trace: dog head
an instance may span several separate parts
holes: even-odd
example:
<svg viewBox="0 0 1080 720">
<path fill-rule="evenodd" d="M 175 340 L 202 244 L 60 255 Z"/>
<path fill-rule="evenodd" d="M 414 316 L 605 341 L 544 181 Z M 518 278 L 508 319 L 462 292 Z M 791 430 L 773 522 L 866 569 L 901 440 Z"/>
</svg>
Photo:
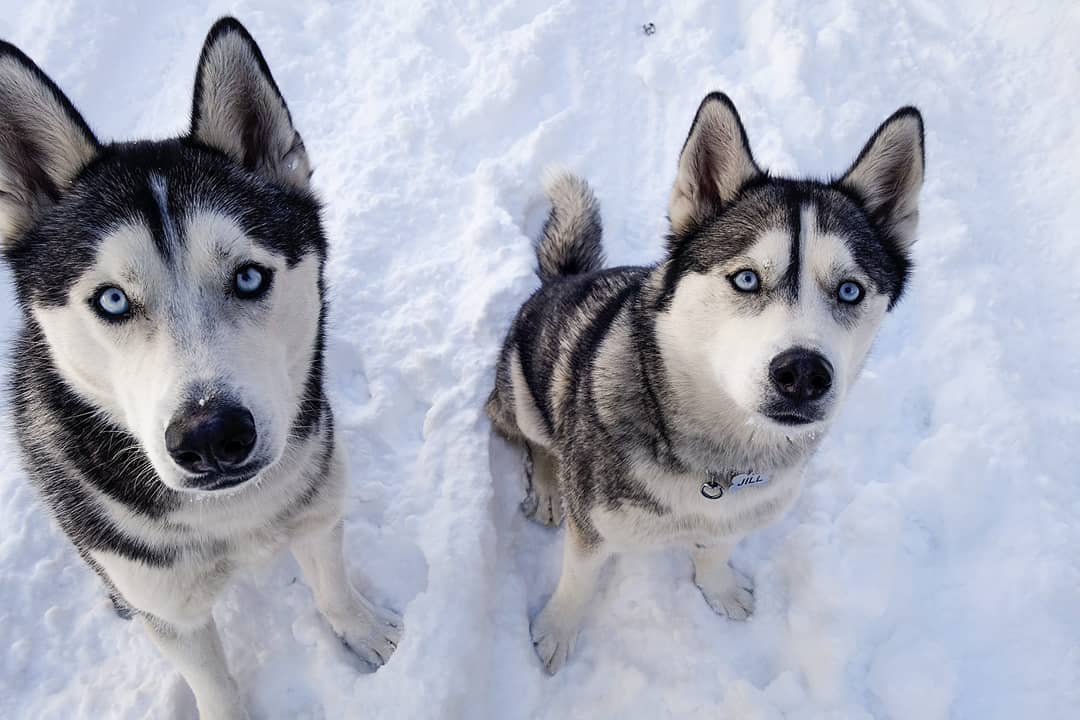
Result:
<svg viewBox="0 0 1080 720">
<path fill-rule="evenodd" d="M 924 160 L 922 118 L 915 108 L 901 108 L 880 126 L 842 178 L 827 182 L 774 178 L 760 170 L 751 153 L 747 136 L 733 103 L 723 94 L 712 94 L 702 102 L 683 149 L 670 202 L 671 233 L 657 324 L 662 350 L 679 381 L 699 398 L 737 409 L 738 418 L 788 434 L 817 427 L 831 418 L 862 366 L 882 319 L 900 298 L 910 269 L 909 251 L 914 241 Z"/>
<path fill-rule="evenodd" d="M 304 146 L 258 46 L 238 21 L 224 18 L 209 31 L 197 68 L 190 134 L 168 141 L 103 144 L 99 142 L 69 100 L 28 58 L 11 45 L 0 44 L 0 235 L 28 321 L 39 329 L 60 380 L 117 428 L 133 436 L 163 483 L 177 490 L 210 491 L 240 485 L 280 460 L 291 436 L 311 430 L 313 407 L 321 408 L 322 268 L 326 245 L 317 204 L 308 187 L 310 168 Z"/>
</svg>

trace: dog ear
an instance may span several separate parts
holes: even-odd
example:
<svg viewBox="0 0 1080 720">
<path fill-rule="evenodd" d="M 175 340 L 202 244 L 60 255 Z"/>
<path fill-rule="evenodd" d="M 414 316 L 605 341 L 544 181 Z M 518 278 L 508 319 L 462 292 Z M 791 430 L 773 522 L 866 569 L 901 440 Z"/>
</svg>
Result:
<svg viewBox="0 0 1080 720">
<path fill-rule="evenodd" d="M 192 113 L 191 135 L 200 142 L 223 152 L 242 166 L 272 181 L 300 189 L 308 188 L 311 167 L 301 137 L 293 126 L 290 113 L 259 48 L 247 30 L 234 18 L 226 17 L 216 22 L 209 32 L 200 56 L 195 83 Z"/>
<path fill-rule="evenodd" d="M 725 94 L 716 92 L 707 96 L 700 105 L 680 156 L 677 175 L 669 205 L 669 216 L 673 232 L 682 232 L 702 222 L 734 200 L 744 184 L 762 174 L 752 156 L 746 134 L 734 104 Z"/>
<path fill-rule="evenodd" d="M 58 200 L 78 174 L 100 151 L 100 144 L 70 101 L 59 89 L 29 58 L 13 45 L 0 40 L 0 243 L 7 250 L 27 232 L 44 210 Z"/>
<path fill-rule="evenodd" d="M 875 132 L 851 167 L 839 181 L 840 186 L 855 194 L 863 203 L 873 224 L 902 249 L 908 249 L 914 242 L 918 216 L 918 197 L 924 174 L 924 134 L 922 116 L 914 107 L 904 107 L 893 114 Z"/>
</svg>

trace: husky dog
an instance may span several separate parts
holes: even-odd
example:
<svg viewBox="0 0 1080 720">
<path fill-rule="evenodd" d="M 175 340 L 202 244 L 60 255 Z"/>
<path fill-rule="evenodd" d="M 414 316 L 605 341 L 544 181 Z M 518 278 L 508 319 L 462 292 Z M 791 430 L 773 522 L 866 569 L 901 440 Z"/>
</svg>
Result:
<svg viewBox="0 0 1080 720">
<path fill-rule="evenodd" d="M 380 666 L 395 649 L 401 630 L 400 618 L 366 600 L 347 579 L 342 549 L 345 460 L 323 389 L 325 239 L 305 148 L 260 50 L 240 22 L 226 17 L 209 31 L 197 68 L 190 134 L 164 141 L 102 144 L 58 87 L 16 47 L 0 42 L 0 234 L 25 320 L 13 352 L 13 421 L 30 476 L 56 520 L 89 565 L 100 574 L 120 614 L 136 616 L 190 684 L 202 718 L 246 717 L 240 692 L 229 674 L 211 610 L 234 571 L 289 546 L 321 611 L 338 635 L 366 661 Z"/>
<path fill-rule="evenodd" d="M 799 493 L 801 472 L 858 374 L 882 319 L 901 297 L 908 275 L 924 161 L 922 119 L 915 108 L 905 107 L 883 122 L 845 175 L 829 182 L 772 177 L 757 166 L 734 104 L 717 92 L 702 101 L 681 153 L 669 207 L 670 228 L 665 259 L 655 266 L 604 269 L 598 206 L 586 183 L 565 173 L 549 180 L 547 190 L 552 207 L 537 248 L 541 286 L 519 311 L 503 347 L 487 411 L 498 433 L 527 447 L 531 467 L 524 512 L 541 523 L 556 525 L 567 516 L 562 573 L 554 594 L 532 623 L 532 639 L 546 670 L 556 673 L 568 658 L 602 565 L 610 556 L 634 548 L 680 545 L 691 550 L 695 582 L 713 609 L 734 619 L 747 618 L 754 604 L 749 584 L 735 575 L 727 562 L 738 539 L 782 515 Z"/>
</svg>

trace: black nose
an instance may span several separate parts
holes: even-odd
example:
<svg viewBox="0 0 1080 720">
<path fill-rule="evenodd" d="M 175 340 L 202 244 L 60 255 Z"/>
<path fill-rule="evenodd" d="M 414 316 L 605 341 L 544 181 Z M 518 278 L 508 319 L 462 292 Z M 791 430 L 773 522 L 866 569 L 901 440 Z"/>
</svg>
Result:
<svg viewBox="0 0 1080 720">
<path fill-rule="evenodd" d="M 247 409 L 238 405 L 208 403 L 201 406 L 191 405 L 181 410 L 172 420 L 165 431 L 166 448 L 173 460 L 182 468 L 193 473 L 205 473 L 229 471 L 243 464 L 256 444 L 257 434 L 253 416 Z"/>
<path fill-rule="evenodd" d="M 828 360 L 819 353 L 800 348 L 793 348 L 780 354 L 773 359 L 770 365 L 770 377 L 773 385 L 784 398 L 796 402 L 806 402 L 818 399 L 827 393 L 831 387 L 833 370 Z"/>
</svg>

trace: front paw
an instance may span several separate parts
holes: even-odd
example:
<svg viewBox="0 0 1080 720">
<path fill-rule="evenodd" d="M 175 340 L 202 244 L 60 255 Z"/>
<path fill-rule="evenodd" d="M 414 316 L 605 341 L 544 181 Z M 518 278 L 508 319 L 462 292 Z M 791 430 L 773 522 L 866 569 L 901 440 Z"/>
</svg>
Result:
<svg viewBox="0 0 1080 720">
<path fill-rule="evenodd" d="M 531 628 L 531 635 L 535 651 L 548 674 L 553 675 L 559 671 L 573 651 L 578 633 L 578 627 L 576 623 L 566 623 L 547 607 L 534 619 Z"/>
<path fill-rule="evenodd" d="M 695 577 L 695 582 L 709 605 L 715 612 L 734 620 L 746 620 L 754 611 L 754 599 L 752 585 L 748 579 L 738 577 L 733 573 L 729 573 L 729 577 L 719 582 L 703 582 Z"/>
<path fill-rule="evenodd" d="M 346 646 L 368 664 L 376 668 L 380 667 L 386 663 L 398 646 L 403 630 L 402 618 L 392 610 L 371 606 L 362 612 L 355 614 L 350 622 L 344 622 L 338 617 L 338 622 L 330 621 L 333 627 Z"/>
</svg>

